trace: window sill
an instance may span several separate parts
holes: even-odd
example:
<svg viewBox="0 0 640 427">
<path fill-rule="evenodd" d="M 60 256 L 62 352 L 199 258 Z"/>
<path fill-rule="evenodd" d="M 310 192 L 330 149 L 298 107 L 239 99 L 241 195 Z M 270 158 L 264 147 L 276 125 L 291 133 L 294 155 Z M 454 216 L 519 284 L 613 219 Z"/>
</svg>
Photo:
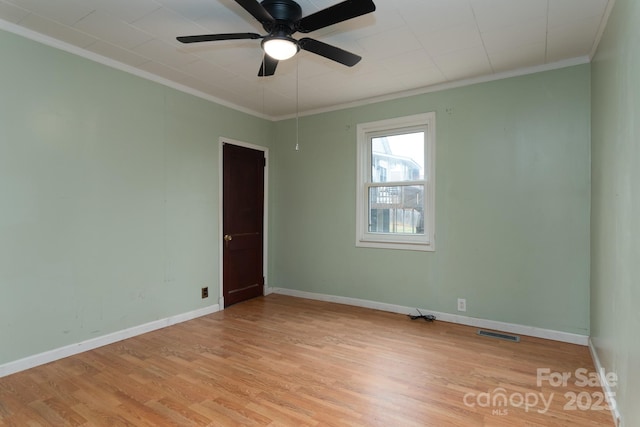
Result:
<svg viewBox="0 0 640 427">
<path fill-rule="evenodd" d="M 395 242 L 382 241 L 364 240 L 357 240 L 356 243 L 356 247 L 372 248 L 381 249 L 404 250 L 416 251 L 429 252 L 435 252 L 435 247 L 433 242 L 425 243 L 417 243 Z"/>
</svg>

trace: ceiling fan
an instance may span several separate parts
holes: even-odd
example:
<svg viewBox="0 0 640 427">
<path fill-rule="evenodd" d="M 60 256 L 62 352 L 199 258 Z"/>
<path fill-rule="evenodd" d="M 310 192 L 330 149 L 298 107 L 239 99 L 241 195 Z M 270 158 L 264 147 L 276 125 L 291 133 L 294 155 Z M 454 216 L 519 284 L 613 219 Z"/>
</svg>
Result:
<svg viewBox="0 0 640 427">
<path fill-rule="evenodd" d="M 265 53 L 258 77 L 270 76 L 274 74 L 279 61 L 291 58 L 301 49 L 311 52 L 350 67 L 358 63 L 363 58 L 352 53 L 317 40 L 305 37 L 297 40 L 291 36 L 296 32 L 307 33 L 375 11 L 375 6 L 372 0 L 347 0 L 302 18 L 302 9 L 294 0 L 264 0 L 259 3 L 255 0 L 234 0 L 261 23 L 267 34 L 263 35 L 255 33 L 237 33 L 198 35 L 177 37 L 181 43 L 191 43 L 226 40 L 253 39 L 263 39 L 261 44 Z"/>
</svg>

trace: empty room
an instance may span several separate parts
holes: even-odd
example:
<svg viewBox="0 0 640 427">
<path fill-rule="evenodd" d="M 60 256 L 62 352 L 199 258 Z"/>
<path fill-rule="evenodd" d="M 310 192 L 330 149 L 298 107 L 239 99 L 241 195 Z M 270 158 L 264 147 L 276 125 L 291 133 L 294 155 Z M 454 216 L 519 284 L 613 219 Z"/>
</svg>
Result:
<svg viewBox="0 0 640 427">
<path fill-rule="evenodd" d="M 0 0 L 0 426 L 233 426 L 640 426 L 640 309 L 640 124 L 640 1 L 621 0 Z"/>
</svg>

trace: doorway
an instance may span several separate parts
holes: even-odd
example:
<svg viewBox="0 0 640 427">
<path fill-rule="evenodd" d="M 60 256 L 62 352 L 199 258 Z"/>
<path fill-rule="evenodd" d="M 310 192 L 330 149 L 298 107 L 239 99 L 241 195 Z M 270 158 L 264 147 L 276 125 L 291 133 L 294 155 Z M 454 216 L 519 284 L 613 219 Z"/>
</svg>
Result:
<svg viewBox="0 0 640 427">
<path fill-rule="evenodd" d="M 265 222 L 265 196 L 266 150 L 244 144 L 240 145 L 224 140 L 222 145 L 222 297 L 225 307 L 263 295 L 265 282 L 264 276 L 265 244 L 264 226 Z"/>
</svg>

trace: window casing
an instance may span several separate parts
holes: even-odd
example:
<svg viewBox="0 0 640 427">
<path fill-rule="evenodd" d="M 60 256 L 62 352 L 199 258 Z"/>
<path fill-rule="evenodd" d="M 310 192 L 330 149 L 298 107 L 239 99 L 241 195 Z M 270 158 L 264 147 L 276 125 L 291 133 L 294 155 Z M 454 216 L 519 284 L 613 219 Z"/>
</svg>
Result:
<svg viewBox="0 0 640 427">
<path fill-rule="evenodd" d="M 357 189 L 356 246 L 365 247 L 427 251 L 435 251 L 435 112 L 360 124 L 357 127 Z"/>
</svg>

